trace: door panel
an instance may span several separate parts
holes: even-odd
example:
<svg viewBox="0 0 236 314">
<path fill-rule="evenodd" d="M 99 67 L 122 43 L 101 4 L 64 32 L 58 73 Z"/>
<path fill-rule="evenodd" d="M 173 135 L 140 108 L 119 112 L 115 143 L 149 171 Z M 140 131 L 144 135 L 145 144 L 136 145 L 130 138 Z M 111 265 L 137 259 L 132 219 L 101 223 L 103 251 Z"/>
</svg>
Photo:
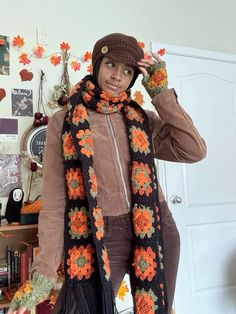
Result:
<svg viewBox="0 0 236 314">
<path fill-rule="evenodd" d="M 162 162 L 159 168 L 160 182 L 164 182 L 166 194 L 169 206 L 173 213 L 181 236 L 181 253 L 175 300 L 175 308 L 176 314 L 236 314 L 236 96 L 236 56 L 181 47 L 176 47 L 159 43 L 152 43 L 152 49 L 155 53 L 161 47 L 166 47 L 167 53 L 164 58 L 167 64 L 170 86 L 175 86 L 180 102 L 193 119 L 194 123 L 207 144 L 208 152 L 206 158 L 198 163 L 190 164 L 182 164 L 167 162 Z M 173 204 L 170 199 L 174 195 L 180 196 L 183 201 L 178 204 Z"/>
</svg>

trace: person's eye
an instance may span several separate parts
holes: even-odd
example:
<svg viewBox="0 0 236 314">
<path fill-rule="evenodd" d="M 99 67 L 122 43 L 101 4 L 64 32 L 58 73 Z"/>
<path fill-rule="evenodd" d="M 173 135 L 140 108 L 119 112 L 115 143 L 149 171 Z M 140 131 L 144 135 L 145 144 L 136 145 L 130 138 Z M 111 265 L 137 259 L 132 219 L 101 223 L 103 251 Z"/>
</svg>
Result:
<svg viewBox="0 0 236 314">
<path fill-rule="evenodd" d="M 107 66 L 111 68 L 115 66 L 113 62 L 109 61 L 106 63 Z"/>
<path fill-rule="evenodd" d="M 133 75 L 133 71 L 129 69 L 125 69 L 124 72 L 125 75 L 130 75 L 128 76 Z"/>
</svg>

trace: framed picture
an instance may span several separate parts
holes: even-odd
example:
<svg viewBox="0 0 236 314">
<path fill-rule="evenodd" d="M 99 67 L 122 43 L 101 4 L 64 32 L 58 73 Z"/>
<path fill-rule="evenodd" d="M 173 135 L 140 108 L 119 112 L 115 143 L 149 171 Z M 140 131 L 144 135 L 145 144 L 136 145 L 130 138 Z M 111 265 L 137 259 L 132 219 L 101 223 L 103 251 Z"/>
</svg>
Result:
<svg viewBox="0 0 236 314">
<path fill-rule="evenodd" d="M 21 142 L 21 150 L 22 152 L 26 152 L 28 156 L 34 160 L 35 160 L 35 156 L 38 164 L 38 165 L 42 167 L 43 156 L 43 152 L 46 138 L 46 134 L 47 126 L 42 126 L 38 127 L 29 127 L 25 132 L 22 137 Z"/>
</svg>

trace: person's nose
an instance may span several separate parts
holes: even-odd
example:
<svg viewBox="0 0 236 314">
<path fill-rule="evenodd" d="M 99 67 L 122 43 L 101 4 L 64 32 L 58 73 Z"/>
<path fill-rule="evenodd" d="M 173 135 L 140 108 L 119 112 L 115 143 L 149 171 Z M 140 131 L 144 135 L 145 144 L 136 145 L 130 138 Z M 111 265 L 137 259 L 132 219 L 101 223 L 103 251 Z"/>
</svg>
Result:
<svg viewBox="0 0 236 314">
<path fill-rule="evenodd" d="M 121 74 L 121 69 L 119 69 L 118 67 L 113 69 L 115 70 L 112 72 L 112 78 L 116 81 L 121 81 L 121 76 L 122 72 Z"/>
</svg>

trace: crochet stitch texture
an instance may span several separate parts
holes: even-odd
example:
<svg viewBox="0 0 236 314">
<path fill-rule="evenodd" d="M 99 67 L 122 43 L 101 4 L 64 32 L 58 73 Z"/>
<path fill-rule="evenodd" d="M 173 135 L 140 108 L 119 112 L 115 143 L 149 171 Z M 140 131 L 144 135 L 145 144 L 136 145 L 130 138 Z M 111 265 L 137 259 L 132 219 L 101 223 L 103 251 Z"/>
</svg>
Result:
<svg viewBox="0 0 236 314">
<path fill-rule="evenodd" d="M 81 81 L 77 93 L 71 97 L 71 107 L 65 118 L 62 134 L 65 171 L 65 178 L 67 190 L 67 203 L 65 213 L 65 263 L 66 281 L 63 288 L 63 299 L 66 300 L 66 296 L 74 293 L 77 304 L 78 313 L 98 313 L 109 314 L 116 313 L 114 297 L 110 278 L 109 255 L 103 242 L 104 234 L 104 223 L 102 215 L 102 210 L 97 202 L 97 185 L 96 174 L 93 168 L 93 140 L 87 108 L 94 110 L 101 114 L 112 114 L 119 111 L 123 116 L 127 127 L 127 136 L 129 141 L 131 161 L 130 168 L 130 178 L 132 193 L 132 205 L 130 209 L 132 213 L 134 230 L 133 243 L 133 262 L 130 266 L 130 275 L 132 292 L 134 300 L 135 313 L 141 314 L 145 313 L 167 314 L 167 296 L 164 275 L 162 230 L 159 206 L 156 177 L 151 136 L 149 128 L 148 118 L 145 112 L 138 104 L 131 100 L 129 92 L 122 93 L 119 97 L 113 97 L 102 91 L 91 82 L 91 77 L 87 76 Z M 63 308 L 69 313 L 73 305 L 68 302 Z M 89 302 L 92 298 L 95 302 Z"/>
</svg>

